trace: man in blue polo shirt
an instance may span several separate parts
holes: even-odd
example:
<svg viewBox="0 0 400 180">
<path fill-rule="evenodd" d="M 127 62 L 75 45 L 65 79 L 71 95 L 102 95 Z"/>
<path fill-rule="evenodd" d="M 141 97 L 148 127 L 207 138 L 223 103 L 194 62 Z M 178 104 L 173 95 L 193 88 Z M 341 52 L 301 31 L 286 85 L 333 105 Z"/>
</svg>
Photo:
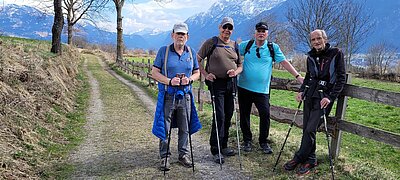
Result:
<svg viewBox="0 0 400 180">
<path fill-rule="evenodd" d="M 259 144 L 262 151 L 266 154 L 271 154 L 272 150 L 267 141 L 270 125 L 270 107 L 269 100 L 270 84 L 273 65 L 273 60 L 270 54 L 267 43 L 268 30 L 268 26 L 266 22 L 258 22 L 255 27 L 255 33 L 254 35 L 255 39 L 248 52 L 246 52 L 246 47 L 249 41 L 240 42 L 239 48 L 240 54 L 244 56 L 243 69 L 238 81 L 238 95 L 240 114 L 240 125 L 243 136 L 244 143 L 243 144 L 243 150 L 249 153 L 252 149 L 252 135 L 250 127 L 250 116 L 252 104 L 254 103 L 259 113 L 260 122 L 259 129 Z M 275 54 L 275 59 L 276 63 L 279 63 L 301 83 L 303 82 L 303 78 L 301 76 L 286 59 L 284 55 L 277 44 L 272 43 Z"/>
<path fill-rule="evenodd" d="M 178 127 L 178 139 L 179 163 L 186 167 L 192 167 L 193 165 L 189 158 L 188 141 L 189 134 L 197 132 L 201 127 L 197 114 L 191 90 L 191 83 L 199 78 L 200 73 L 195 51 L 187 45 L 185 45 L 189 37 L 187 24 L 183 23 L 178 23 L 174 25 L 171 35 L 173 40 L 173 44 L 161 47 L 158 52 L 152 70 L 152 78 L 158 81 L 158 98 L 152 133 L 160 139 L 160 155 L 161 159 L 160 170 L 169 170 L 169 158 L 170 154 L 169 149 L 169 139 L 170 128 Z"/>
</svg>

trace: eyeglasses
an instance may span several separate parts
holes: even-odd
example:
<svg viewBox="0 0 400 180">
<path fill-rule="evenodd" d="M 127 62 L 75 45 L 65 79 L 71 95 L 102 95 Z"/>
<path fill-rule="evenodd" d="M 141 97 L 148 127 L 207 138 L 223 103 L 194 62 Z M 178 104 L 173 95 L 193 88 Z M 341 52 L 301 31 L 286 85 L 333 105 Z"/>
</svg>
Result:
<svg viewBox="0 0 400 180">
<path fill-rule="evenodd" d="M 182 36 L 186 35 L 186 33 L 180 32 L 175 33 L 178 35 L 182 35 Z"/>
<path fill-rule="evenodd" d="M 258 29 L 257 32 L 260 33 L 265 33 L 267 31 L 263 29 Z"/>
<path fill-rule="evenodd" d="M 226 24 L 221 27 L 224 29 L 233 30 L 233 26 L 230 24 Z"/>
<path fill-rule="evenodd" d="M 259 58 L 261 58 L 259 51 L 261 49 L 257 48 L 256 51 L 256 56 Z"/>
</svg>

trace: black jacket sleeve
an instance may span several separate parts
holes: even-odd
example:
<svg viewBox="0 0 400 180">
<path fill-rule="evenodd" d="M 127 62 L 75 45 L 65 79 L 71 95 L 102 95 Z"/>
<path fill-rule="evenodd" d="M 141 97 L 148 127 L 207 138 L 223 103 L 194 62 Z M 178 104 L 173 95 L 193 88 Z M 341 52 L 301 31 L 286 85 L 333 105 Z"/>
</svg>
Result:
<svg viewBox="0 0 400 180">
<path fill-rule="evenodd" d="M 345 65 L 344 56 L 341 50 L 340 49 L 337 53 L 335 61 L 336 61 L 335 66 L 335 71 L 336 80 L 334 85 L 331 91 L 330 90 L 329 99 L 332 101 L 336 99 L 339 95 L 343 89 L 346 82 L 346 74 Z"/>
</svg>

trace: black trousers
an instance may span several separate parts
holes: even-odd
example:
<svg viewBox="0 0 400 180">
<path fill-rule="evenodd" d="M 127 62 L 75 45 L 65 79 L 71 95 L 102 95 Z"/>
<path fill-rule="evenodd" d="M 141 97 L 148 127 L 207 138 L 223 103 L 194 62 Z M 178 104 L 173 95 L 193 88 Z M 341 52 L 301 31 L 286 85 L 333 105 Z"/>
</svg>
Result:
<svg viewBox="0 0 400 180">
<path fill-rule="evenodd" d="M 303 122 L 303 133 L 301 143 L 299 150 L 295 153 L 294 160 L 300 163 L 305 163 L 316 164 L 317 162 L 315 151 L 316 151 L 316 133 L 318 128 L 323 122 L 323 111 L 320 105 L 321 98 L 309 98 L 304 101 Z M 332 108 L 334 102 L 332 101 L 326 109 L 326 116 L 328 116 Z"/>
<path fill-rule="evenodd" d="M 228 143 L 229 129 L 231 123 L 231 119 L 233 115 L 234 105 L 232 79 L 216 79 L 212 82 L 208 81 L 207 84 L 210 91 L 211 95 L 214 95 L 215 110 L 216 115 L 216 119 L 218 127 L 218 131 L 220 146 L 221 149 L 226 148 Z M 212 124 L 210 139 L 211 152 L 213 155 L 218 154 L 217 130 L 215 125 L 215 121 L 213 121 Z"/>
<path fill-rule="evenodd" d="M 240 109 L 240 124 L 241 130 L 243 134 L 243 140 L 246 142 L 252 142 L 252 135 L 250 123 L 250 117 L 252 105 L 254 103 L 259 113 L 260 122 L 259 123 L 259 144 L 267 143 L 267 139 L 269 134 L 270 124 L 270 107 L 269 98 L 270 98 L 269 94 L 265 94 L 253 92 L 242 88 L 238 87 L 239 111 Z"/>
</svg>

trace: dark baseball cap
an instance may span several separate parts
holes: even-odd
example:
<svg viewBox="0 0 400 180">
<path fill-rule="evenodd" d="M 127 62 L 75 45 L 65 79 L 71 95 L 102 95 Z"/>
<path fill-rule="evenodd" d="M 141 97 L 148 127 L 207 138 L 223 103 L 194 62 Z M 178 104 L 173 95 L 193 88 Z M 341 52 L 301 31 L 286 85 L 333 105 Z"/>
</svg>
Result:
<svg viewBox="0 0 400 180">
<path fill-rule="evenodd" d="M 261 29 L 263 29 L 268 30 L 268 26 L 266 22 L 260 22 L 256 24 L 255 28 L 256 30 Z"/>
</svg>

